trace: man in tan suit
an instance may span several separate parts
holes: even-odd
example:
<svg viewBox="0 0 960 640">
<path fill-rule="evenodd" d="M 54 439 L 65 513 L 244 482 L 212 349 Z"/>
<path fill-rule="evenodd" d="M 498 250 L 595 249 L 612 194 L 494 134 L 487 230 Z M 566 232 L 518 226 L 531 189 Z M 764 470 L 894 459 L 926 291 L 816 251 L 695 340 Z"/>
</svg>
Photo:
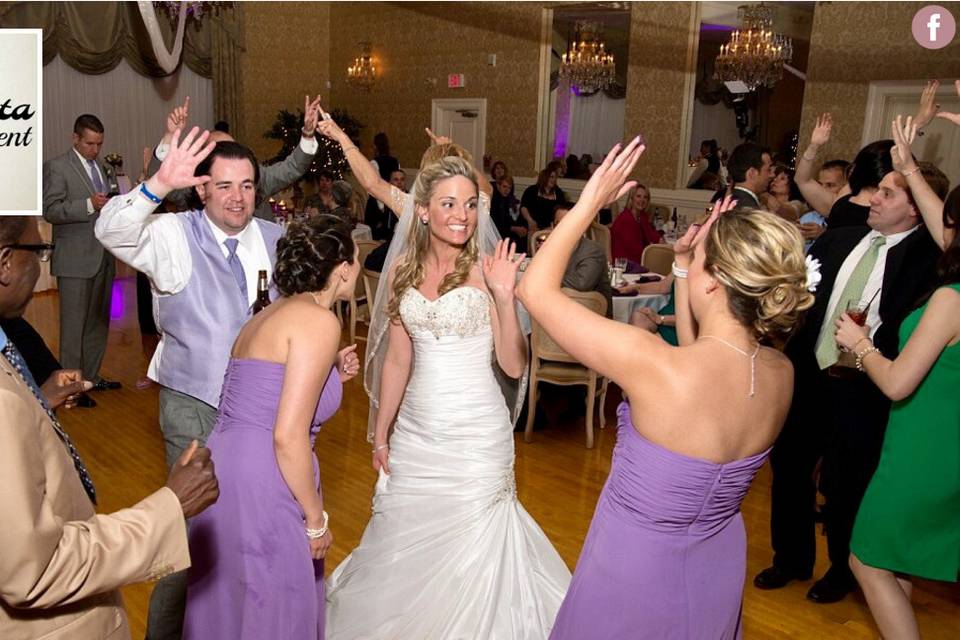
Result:
<svg viewBox="0 0 960 640">
<path fill-rule="evenodd" d="M 42 638 L 49 640 L 129 639 L 130 633 L 118 588 L 126 584 L 157 578 L 190 567 L 185 521 L 217 500 L 218 489 L 209 451 L 193 444 L 173 467 L 166 486 L 132 507 L 110 514 L 95 514 L 92 502 L 96 495 L 89 475 L 72 442 L 48 407 L 17 350 L 0 329 L 0 512 L 4 517 L 0 541 L 0 638 L 11 640 Z M 0 318 L 18 318 L 26 308 L 38 276 L 40 259 L 49 259 L 51 246 L 43 244 L 33 217 L 0 217 Z"/>
</svg>

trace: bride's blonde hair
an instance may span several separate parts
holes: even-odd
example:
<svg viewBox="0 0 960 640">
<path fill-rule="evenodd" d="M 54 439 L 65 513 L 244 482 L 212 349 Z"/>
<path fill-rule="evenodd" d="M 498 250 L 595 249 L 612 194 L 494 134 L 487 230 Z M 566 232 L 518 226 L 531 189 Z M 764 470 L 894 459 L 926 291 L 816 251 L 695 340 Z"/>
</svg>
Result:
<svg viewBox="0 0 960 640">
<path fill-rule="evenodd" d="M 409 288 L 418 288 L 425 279 L 424 258 L 429 247 L 430 239 L 429 225 L 414 220 L 408 232 L 406 253 L 398 262 L 394 275 L 391 298 L 387 306 L 388 316 L 393 321 L 400 321 L 399 302 Z M 427 208 L 438 184 L 445 179 L 461 176 L 471 181 L 477 190 L 478 184 L 476 174 L 471 164 L 462 158 L 449 156 L 425 166 L 418 174 L 413 185 L 413 196 L 415 204 Z M 464 284 L 469 278 L 471 270 L 477 262 L 479 254 L 477 235 L 478 224 L 456 258 L 454 270 L 443 278 L 438 288 L 438 294 L 442 295 Z"/>
</svg>

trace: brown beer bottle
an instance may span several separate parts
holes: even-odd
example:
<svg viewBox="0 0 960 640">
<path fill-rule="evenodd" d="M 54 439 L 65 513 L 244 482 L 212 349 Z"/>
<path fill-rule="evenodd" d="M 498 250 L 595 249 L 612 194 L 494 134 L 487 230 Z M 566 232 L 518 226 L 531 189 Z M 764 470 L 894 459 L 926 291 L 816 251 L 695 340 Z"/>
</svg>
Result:
<svg viewBox="0 0 960 640">
<path fill-rule="evenodd" d="M 269 293 L 267 271 L 265 270 L 259 270 L 258 274 L 257 297 L 253 305 L 253 314 L 255 314 L 262 310 L 271 303 Z"/>
</svg>

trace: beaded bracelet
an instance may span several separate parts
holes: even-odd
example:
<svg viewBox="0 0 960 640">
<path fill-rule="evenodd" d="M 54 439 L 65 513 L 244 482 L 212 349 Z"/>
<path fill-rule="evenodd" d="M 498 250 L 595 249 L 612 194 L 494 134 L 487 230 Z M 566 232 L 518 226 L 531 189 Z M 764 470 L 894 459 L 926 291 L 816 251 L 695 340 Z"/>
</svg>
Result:
<svg viewBox="0 0 960 640">
<path fill-rule="evenodd" d="M 673 275 L 677 278 L 685 279 L 688 275 L 688 269 L 684 269 L 678 266 L 676 262 L 674 261 L 671 266 L 671 270 Z"/>
<path fill-rule="evenodd" d="M 881 352 L 876 346 L 871 346 L 863 351 L 857 354 L 855 365 L 858 371 L 864 371 L 863 366 L 863 361 L 866 356 L 874 352 Z"/>
<path fill-rule="evenodd" d="M 322 528 L 316 529 L 305 527 L 305 532 L 308 539 L 313 540 L 322 538 L 328 532 L 329 517 L 327 511 L 322 511 L 323 519 L 323 523 Z"/>
<path fill-rule="evenodd" d="M 385 443 L 380 445 L 373 448 L 372 453 L 375 454 L 380 450 L 388 448 L 389 445 Z"/>
</svg>

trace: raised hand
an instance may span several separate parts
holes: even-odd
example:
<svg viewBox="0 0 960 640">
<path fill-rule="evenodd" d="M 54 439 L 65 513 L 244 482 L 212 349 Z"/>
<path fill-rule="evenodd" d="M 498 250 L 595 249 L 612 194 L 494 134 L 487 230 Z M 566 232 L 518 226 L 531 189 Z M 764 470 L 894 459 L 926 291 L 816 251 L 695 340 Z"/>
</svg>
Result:
<svg viewBox="0 0 960 640">
<path fill-rule="evenodd" d="M 320 94 L 312 102 L 307 94 L 305 97 L 303 135 L 307 137 L 312 137 L 317 128 L 318 121 L 320 120 L 321 109 Z"/>
<path fill-rule="evenodd" d="M 915 139 L 918 127 L 915 120 L 909 116 L 904 123 L 902 116 L 898 115 L 892 122 L 891 126 L 892 138 L 895 144 L 891 149 L 891 158 L 894 169 L 901 173 L 905 173 L 917 169 L 911 150 L 911 145 Z"/>
<path fill-rule="evenodd" d="M 922 92 L 920 102 L 917 113 L 914 117 L 914 122 L 918 129 L 925 126 L 931 122 L 935 116 L 940 105 L 935 103 L 936 94 L 940 84 L 939 80 L 932 80 L 927 82 Z"/>
<path fill-rule="evenodd" d="M 339 143 L 343 146 L 351 145 L 350 138 L 337 124 L 333 119 L 321 119 L 316 126 L 318 131 L 323 135 Z"/>
<path fill-rule="evenodd" d="M 498 243 L 493 256 L 483 256 L 482 271 L 486 285 L 497 302 L 512 302 L 514 293 L 519 265 L 525 257 L 525 253 L 516 254 L 514 241 L 503 239 Z"/>
<path fill-rule="evenodd" d="M 200 132 L 199 127 L 194 127 L 181 142 L 179 129 L 174 132 L 170 148 L 157 173 L 148 181 L 152 183 L 150 190 L 159 197 L 164 197 L 171 191 L 175 189 L 194 187 L 209 182 L 210 176 L 193 176 L 197 165 L 211 153 L 215 146 L 213 142 L 207 143 L 209 136 L 209 131 Z"/>
<path fill-rule="evenodd" d="M 694 249 L 707 235 L 711 226 L 721 215 L 737 206 L 737 201 L 733 199 L 731 195 L 727 195 L 721 200 L 716 201 L 710 216 L 704 224 L 691 224 L 684 236 L 675 243 L 674 247 L 675 261 L 678 267 L 687 269 L 692 261 Z"/>
<path fill-rule="evenodd" d="M 960 113 L 957 113 L 941 111 L 936 114 L 936 117 L 943 118 L 948 120 L 959 126 L 960 126 Z M 954 84 L 959 98 L 960 96 L 960 80 L 956 80 Z"/>
<path fill-rule="evenodd" d="M 620 144 L 615 145 L 592 175 L 583 189 L 580 198 L 598 209 L 603 206 L 621 197 L 636 186 L 636 181 L 626 182 L 627 178 L 632 172 L 638 160 L 645 150 L 645 146 L 642 141 L 642 136 L 636 136 L 625 148 Z"/>
<path fill-rule="evenodd" d="M 817 118 L 813 131 L 811 135 L 810 145 L 818 147 L 825 145 L 829 141 L 832 130 L 832 115 L 829 113 L 825 113 Z"/>
<path fill-rule="evenodd" d="M 434 145 L 449 144 L 454 143 L 452 139 L 446 136 L 437 136 L 428 126 L 425 131 L 431 140 L 431 144 Z"/>
<path fill-rule="evenodd" d="M 184 129 L 188 119 L 190 97 L 186 96 L 183 105 L 175 107 L 168 115 L 166 121 L 166 135 L 172 137 L 175 131 Z"/>
<path fill-rule="evenodd" d="M 354 378 L 359 372 L 360 365 L 358 356 L 356 352 L 357 344 L 353 344 L 339 351 L 337 355 L 337 368 L 342 383 L 346 382 Z"/>
</svg>

